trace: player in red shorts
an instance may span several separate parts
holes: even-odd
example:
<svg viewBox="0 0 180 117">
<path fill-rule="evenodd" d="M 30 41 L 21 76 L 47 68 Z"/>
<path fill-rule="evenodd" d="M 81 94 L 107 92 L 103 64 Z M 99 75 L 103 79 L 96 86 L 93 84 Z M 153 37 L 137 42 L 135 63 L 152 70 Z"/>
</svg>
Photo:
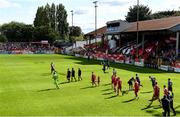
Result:
<svg viewBox="0 0 180 117">
<path fill-rule="evenodd" d="M 139 97 L 138 96 L 139 88 L 139 84 L 136 79 L 134 85 L 135 98 Z"/>
<path fill-rule="evenodd" d="M 154 93 L 152 99 L 148 101 L 151 101 L 149 105 L 147 106 L 150 107 L 152 105 L 153 101 L 158 100 L 160 103 L 161 106 L 160 95 L 160 89 L 158 85 L 157 86 L 157 82 L 156 81 L 154 88 Z"/>
<path fill-rule="evenodd" d="M 164 87 L 164 95 L 167 96 L 168 96 L 169 92 L 165 84 Z"/>
<path fill-rule="evenodd" d="M 117 75 L 112 75 L 111 80 L 111 84 L 113 90 L 114 87 L 114 83 L 116 76 Z"/>
<path fill-rule="evenodd" d="M 114 87 L 114 91 L 116 94 L 117 83 L 117 79 L 118 78 L 114 77 L 114 82 L 113 80 L 114 85 L 113 83 Z"/>
<path fill-rule="evenodd" d="M 97 86 L 96 83 L 96 76 L 92 71 L 91 83 L 92 81 L 92 86 L 95 86 L 93 85 Z"/>
<path fill-rule="evenodd" d="M 122 81 L 118 76 L 117 81 L 117 95 L 119 95 L 119 92 L 122 92 Z"/>
</svg>

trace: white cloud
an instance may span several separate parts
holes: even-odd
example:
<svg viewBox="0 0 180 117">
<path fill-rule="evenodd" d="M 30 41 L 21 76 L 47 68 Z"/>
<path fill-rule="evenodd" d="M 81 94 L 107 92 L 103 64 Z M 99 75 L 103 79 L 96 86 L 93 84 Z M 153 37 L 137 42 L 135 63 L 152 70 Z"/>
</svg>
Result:
<svg viewBox="0 0 180 117">
<path fill-rule="evenodd" d="M 4 8 L 15 7 L 20 7 L 20 5 L 14 2 L 11 2 L 7 0 L 0 0 L 0 8 Z"/>
<path fill-rule="evenodd" d="M 38 6 L 44 5 L 48 2 L 50 4 L 53 2 L 57 4 L 62 3 L 65 7 L 67 11 L 68 15 L 68 21 L 71 26 L 71 10 L 74 10 L 74 25 L 80 26 L 83 30 L 85 33 L 94 30 L 95 19 L 94 18 L 94 5 L 92 2 L 95 0 L 0 0 L 0 8 L 4 8 L 4 9 L 0 11 L 1 15 L 0 16 L 0 23 L 2 23 L 13 20 L 20 21 L 25 21 L 23 22 L 32 24 L 35 16 L 36 11 Z M 137 0 L 98 0 L 97 15 L 97 19 L 98 23 L 97 24 L 98 28 L 105 26 L 107 21 L 115 20 L 120 19 L 124 20 L 130 6 L 136 5 Z M 140 4 L 147 5 L 151 8 L 153 13 L 154 12 L 165 10 L 179 10 L 180 4 L 180 0 L 139 0 Z M 10 11 L 10 7 L 11 9 L 12 7 L 11 12 Z"/>
</svg>

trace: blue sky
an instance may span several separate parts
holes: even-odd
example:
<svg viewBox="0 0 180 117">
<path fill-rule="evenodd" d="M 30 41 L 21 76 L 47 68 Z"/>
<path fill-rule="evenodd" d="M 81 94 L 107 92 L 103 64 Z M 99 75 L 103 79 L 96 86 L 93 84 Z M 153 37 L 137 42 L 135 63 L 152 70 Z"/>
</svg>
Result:
<svg viewBox="0 0 180 117">
<path fill-rule="evenodd" d="M 74 25 L 80 26 L 82 29 L 84 33 L 94 30 L 94 7 L 93 0 L 0 0 L 0 24 L 6 23 L 11 21 L 15 21 L 22 22 L 29 24 L 32 24 L 34 19 L 37 8 L 39 6 L 45 5 L 47 3 L 51 4 L 53 2 L 56 4 L 62 3 L 65 7 L 68 13 L 68 21 L 71 26 L 71 10 L 74 10 L 75 14 L 74 15 Z M 98 16 L 97 21 L 98 19 L 98 27 L 106 26 L 105 25 L 107 21 L 108 21 L 120 19 L 124 20 L 127 13 L 129 7 L 136 4 L 136 0 L 98 0 L 98 11 L 97 9 Z M 155 12 L 165 10 L 180 10 L 180 0 L 139 0 L 141 5 L 142 4 L 147 5 L 152 9 L 152 12 Z"/>
</svg>

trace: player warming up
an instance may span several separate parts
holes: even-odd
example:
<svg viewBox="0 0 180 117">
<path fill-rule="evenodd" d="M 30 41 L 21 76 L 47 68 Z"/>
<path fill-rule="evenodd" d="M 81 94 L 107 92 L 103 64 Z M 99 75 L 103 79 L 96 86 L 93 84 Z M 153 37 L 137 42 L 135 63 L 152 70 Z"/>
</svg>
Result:
<svg viewBox="0 0 180 117">
<path fill-rule="evenodd" d="M 138 95 L 138 94 L 140 87 L 139 89 L 140 86 L 138 82 L 137 81 L 136 79 L 134 82 L 134 88 L 135 98 L 139 98 Z"/>
<path fill-rule="evenodd" d="M 92 84 L 92 86 L 97 86 L 96 83 L 96 75 L 92 72 L 91 80 Z"/>
<path fill-rule="evenodd" d="M 129 91 L 133 90 L 133 83 L 135 79 L 134 78 L 133 76 L 131 79 L 130 78 L 128 82 L 127 82 L 129 86 Z"/>
<path fill-rule="evenodd" d="M 55 73 L 55 65 L 52 61 L 50 65 L 51 69 L 51 75 L 54 71 Z"/>
<path fill-rule="evenodd" d="M 154 92 L 151 100 L 148 101 L 151 101 L 149 105 L 147 106 L 150 107 L 152 105 L 153 101 L 158 100 L 160 103 L 161 106 L 160 93 L 160 89 L 158 85 L 157 86 L 157 82 L 156 81 L 154 88 Z"/>
<path fill-rule="evenodd" d="M 97 80 L 98 86 L 100 86 L 100 77 L 99 75 Z"/>
<path fill-rule="evenodd" d="M 79 81 L 82 80 L 82 75 L 81 77 L 82 72 L 80 68 L 78 70 L 78 79 Z"/>
<path fill-rule="evenodd" d="M 70 81 L 71 73 L 68 67 L 67 74 L 67 79 L 69 83 Z"/>
<path fill-rule="evenodd" d="M 111 80 L 111 84 L 113 90 L 114 88 L 114 83 L 116 76 L 117 75 L 112 75 Z"/>
<path fill-rule="evenodd" d="M 119 95 L 119 92 L 122 92 L 122 81 L 119 76 L 117 79 L 117 95 Z"/>
<path fill-rule="evenodd" d="M 75 72 L 74 68 L 72 68 L 71 75 L 71 80 L 72 82 L 74 78 L 75 81 L 76 83 Z"/>
<path fill-rule="evenodd" d="M 58 83 L 59 79 L 58 81 L 58 75 L 56 71 L 53 72 L 53 77 L 54 83 L 57 89 L 59 89 Z"/>
</svg>

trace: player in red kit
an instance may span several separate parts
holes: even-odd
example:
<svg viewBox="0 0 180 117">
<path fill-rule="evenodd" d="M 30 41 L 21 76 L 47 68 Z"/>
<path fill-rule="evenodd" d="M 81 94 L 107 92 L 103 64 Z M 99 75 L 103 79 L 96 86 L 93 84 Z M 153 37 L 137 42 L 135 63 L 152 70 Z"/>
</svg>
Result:
<svg viewBox="0 0 180 117">
<path fill-rule="evenodd" d="M 114 87 L 114 83 L 116 76 L 117 75 L 112 75 L 111 80 L 111 84 L 113 90 Z"/>
<path fill-rule="evenodd" d="M 92 86 L 94 86 L 95 85 L 96 87 L 96 76 L 92 71 L 91 83 L 92 81 Z"/>
<path fill-rule="evenodd" d="M 117 78 L 115 76 L 114 78 L 114 82 L 113 80 L 114 86 L 114 92 L 116 93 L 117 82 Z"/>
<path fill-rule="evenodd" d="M 122 81 L 118 76 L 117 81 L 117 95 L 119 95 L 119 92 L 122 92 Z"/>
<path fill-rule="evenodd" d="M 157 82 L 156 81 L 154 88 L 154 93 L 152 99 L 148 101 L 151 101 L 149 105 L 147 106 L 150 107 L 152 105 L 153 101 L 158 100 L 160 103 L 161 106 L 160 95 L 160 89 L 158 85 L 157 86 Z"/>
<path fill-rule="evenodd" d="M 164 87 L 164 95 L 167 96 L 168 96 L 169 92 L 165 84 Z"/>
<path fill-rule="evenodd" d="M 138 97 L 139 87 L 139 82 L 138 84 L 137 80 L 135 80 L 134 87 L 135 97 L 137 98 Z"/>
</svg>

